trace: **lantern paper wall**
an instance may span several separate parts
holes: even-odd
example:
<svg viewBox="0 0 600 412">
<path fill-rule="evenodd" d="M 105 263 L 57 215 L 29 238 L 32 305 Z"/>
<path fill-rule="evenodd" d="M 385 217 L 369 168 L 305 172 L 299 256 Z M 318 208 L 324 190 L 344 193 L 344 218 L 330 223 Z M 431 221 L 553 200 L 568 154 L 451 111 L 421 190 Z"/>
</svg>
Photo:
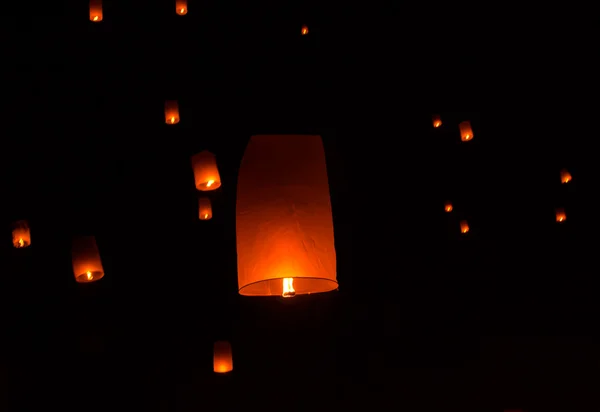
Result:
<svg viewBox="0 0 600 412">
<path fill-rule="evenodd" d="M 203 151 L 193 156 L 191 160 L 194 173 L 195 183 L 197 190 L 204 191 L 210 191 L 218 189 L 221 185 L 220 175 L 218 169 L 215 155 L 207 151 Z"/>
<path fill-rule="evenodd" d="M 22 220 L 14 223 L 12 231 L 12 240 L 14 248 L 24 248 L 30 246 L 31 242 L 30 228 L 27 221 Z"/>
<path fill-rule="evenodd" d="M 99 280 L 104 277 L 104 272 L 100 256 L 94 236 L 82 236 L 73 239 L 72 252 L 72 262 L 74 275 L 77 282 L 82 283 L 87 283 Z"/>
<path fill-rule="evenodd" d="M 444 208 L 447 213 L 452 212 L 453 208 L 452 203 L 448 201 L 445 204 Z"/>
<path fill-rule="evenodd" d="M 169 100 L 165 102 L 165 123 L 172 125 L 179 123 L 180 119 L 178 104 L 178 102 L 174 100 Z"/>
<path fill-rule="evenodd" d="M 225 341 L 219 341 L 214 343 L 214 354 L 213 367 L 215 373 L 224 373 L 231 372 L 233 368 L 232 349 L 230 343 Z"/>
<path fill-rule="evenodd" d="M 307 35 L 309 32 L 309 30 L 307 26 L 305 25 L 303 26 L 302 26 L 301 30 L 301 34 L 303 35 Z"/>
<path fill-rule="evenodd" d="M 469 141 L 473 139 L 473 133 L 470 122 L 468 121 L 464 121 L 459 124 L 459 127 L 462 141 Z"/>
<path fill-rule="evenodd" d="M 212 217 L 212 209 L 210 199 L 205 197 L 203 197 L 198 199 L 199 207 L 199 219 L 202 220 L 210 220 Z"/>
<path fill-rule="evenodd" d="M 94 22 L 101 22 L 103 18 L 102 7 L 102 1 L 100 0 L 90 0 L 90 20 Z"/>
<path fill-rule="evenodd" d="M 179 15 L 183 15 L 187 14 L 188 10 L 187 4 L 187 0 L 176 0 L 176 13 Z"/>
<path fill-rule="evenodd" d="M 323 145 L 320 136 L 308 135 L 263 135 L 252 137 L 246 149 L 239 172 L 237 192 L 236 221 L 239 294 L 251 296 L 266 296 L 277 295 L 289 297 L 299 294 L 306 294 L 331 291 L 337 289 L 336 270 L 336 255 L 328 179 Z"/>
<path fill-rule="evenodd" d="M 465 220 L 464 220 L 460 222 L 460 227 L 461 233 L 463 233 L 464 234 L 469 232 L 469 226 L 467 221 Z"/>
<path fill-rule="evenodd" d="M 432 117 L 433 127 L 435 128 L 439 128 L 442 124 L 441 118 L 440 115 L 433 115 Z"/>
<path fill-rule="evenodd" d="M 561 172 L 561 183 L 565 184 L 570 182 L 572 180 L 572 176 L 571 175 L 566 169 L 562 169 Z"/>
<path fill-rule="evenodd" d="M 562 222 L 566 221 L 567 217 L 564 208 L 557 208 L 556 211 L 556 222 L 562 223 Z"/>
</svg>

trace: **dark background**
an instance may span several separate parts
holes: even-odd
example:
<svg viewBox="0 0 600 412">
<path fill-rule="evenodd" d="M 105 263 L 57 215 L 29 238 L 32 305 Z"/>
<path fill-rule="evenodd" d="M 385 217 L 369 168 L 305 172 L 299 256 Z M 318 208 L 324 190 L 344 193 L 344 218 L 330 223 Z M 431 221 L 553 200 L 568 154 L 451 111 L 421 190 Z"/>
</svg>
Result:
<svg viewBox="0 0 600 412">
<path fill-rule="evenodd" d="M 0 254 L 1 313 L 0 406 L 5 410 L 134 408 L 161 411 L 265 409 L 322 410 L 338 408 L 436 410 L 593 410 L 591 394 L 598 383 L 598 349 L 595 337 L 594 238 L 589 223 L 593 205 L 583 199 L 590 187 L 578 149 L 588 111 L 555 117 L 556 110 L 520 114 L 486 96 L 490 109 L 485 121 L 480 116 L 485 77 L 480 69 L 481 24 L 463 14 L 417 12 L 400 6 L 374 11 L 355 6 L 326 9 L 316 1 L 274 6 L 190 1 L 188 16 L 176 16 L 174 2 L 105 2 L 103 23 L 89 23 L 87 3 L 37 5 L 26 12 L 6 9 L 1 30 L 2 76 L 1 174 L 4 234 Z M 238 165 L 251 134 L 315 133 L 323 137 L 328 162 L 338 258 L 339 292 L 292 299 L 240 297 L 237 293 L 235 242 L 235 189 Z M 223 187 L 212 193 L 214 219 L 199 223 L 190 156 L 205 148 L 217 155 Z M 70 246 L 72 234 L 96 234 L 107 276 L 99 283 L 76 285 L 71 270 Z M 226 377 L 212 373 L 212 344 L 221 338 L 233 342 L 235 372 Z M 11 248 L 10 223 L 27 218 L 32 226 L 32 247 L 21 251 Z M 164 124 L 164 100 L 178 99 L 182 123 L 172 127 Z M 461 144 L 457 123 L 471 120 L 475 139 Z M 558 226 L 553 218 L 555 206 L 567 207 L 568 222 Z M 561 186 L 559 172 L 564 166 L 573 174 L 573 183 Z M 431 114 L 440 112 L 444 126 L 432 129 Z M 458 221 L 467 219 L 472 231 L 461 236 Z M 446 199 L 453 201 L 454 213 L 443 213 Z M 310 28 L 309 36 L 299 36 L 303 23 Z"/>
</svg>

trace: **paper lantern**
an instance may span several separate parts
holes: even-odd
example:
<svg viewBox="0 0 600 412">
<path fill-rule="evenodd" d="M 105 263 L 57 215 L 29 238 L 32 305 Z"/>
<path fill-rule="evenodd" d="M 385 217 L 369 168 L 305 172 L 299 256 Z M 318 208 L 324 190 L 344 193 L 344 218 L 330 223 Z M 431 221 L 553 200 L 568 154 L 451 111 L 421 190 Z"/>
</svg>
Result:
<svg viewBox="0 0 600 412">
<path fill-rule="evenodd" d="M 72 262 L 75 278 L 78 283 L 87 283 L 97 281 L 104 277 L 104 272 L 100 256 L 94 236 L 83 236 L 74 238 L 72 248 Z"/>
<path fill-rule="evenodd" d="M 459 124 L 459 127 L 462 141 L 469 141 L 473 139 L 473 133 L 470 122 L 468 121 L 464 121 Z"/>
<path fill-rule="evenodd" d="M 233 368 L 232 349 L 230 343 L 225 341 L 219 341 L 214 343 L 214 352 L 213 367 L 215 373 L 226 373 L 231 372 Z"/>
<path fill-rule="evenodd" d="M 323 145 L 320 136 L 310 135 L 262 135 L 252 137 L 246 149 L 239 171 L 237 192 L 236 221 L 239 294 L 251 296 L 290 296 L 331 291 L 338 288 L 336 277 L 336 257 L 333 224 L 328 179 Z"/>
<path fill-rule="evenodd" d="M 462 220 L 460 223 L 460 227 L 461 233 L 465 234 L 469 232 L 469 228 L 470 229 L 467 221 L 466 220 Z"/>
<path fill-rule="evenodd" d="M 203 197 L 198 199 L 199 207 L 199 219 L 202 220 L 210 220 L 212 217 L 212 209 L 210 199 L 205 197 Z"/>
<path fill-rule="evenodd" d="M 566 169 L 562 169 L 561 172 L 561 183 L 565 184 L 570 182 L 572 180 L 572 176 L 571 175 Z"/>
<path fill-rule="evenodd" d="M 566 221 L 567 217 L 564 208 L 557 208 L 556 211 L 556 222 L 561 223 L 565 221 Z"/>
<path fill-rule="evenodd" d="M 453 208 L 452 203 L 450 201 L 446 201 L 444 208 L 447 213 L 452 212 Z"/>
<path fill-rule="evenodd" d="M 102 0 L 90 0 L 90 21 L 95 22 L 101 22 L 103 18 L 102 5 Z"/>
<path fill-rule="evenodd" d="M 191 160 L 194 173 L 196 189 L 202 191 L 210 191 L 218 189 L 221 185 L 220 175 L 218 169 L 215 155 L 207 151 L 203 151 L 193 156 Z"/>
<path fill-rule="evenodd" d="M 174 100 L 169 100 L 165 102 L 165 123 L 172 125 L 179 123 L 180 119 L 179 113 L 178 102 Z"/>
<path fill-rule="evenodd" d="M 309 32 L 309 30 L 307 26 L 305 25 L 303 25 L 301 29 L 301 34 L 303 35 L 307 35 Z"/>
<path fill-rule="evenodd" d="M 432 117 L 433 127 L 435 128 L 439 128 L 442 124 L 441 118 L 440 115 L 433 115 Z"/>
<path fill-rule="evenodd" d="M 186 15 L 188 11 L 187 2 L 187 0 L 176 0 L 176 13 L 179 15 Z"/>
<path fill-rule="evenodd" d="M 13 223 L 12 236 L 13 246 L 16 248 L 24 248 L 30 246 L 31 242 L 30 229 L 27 220 L 21 220 Z"/>
</svg>

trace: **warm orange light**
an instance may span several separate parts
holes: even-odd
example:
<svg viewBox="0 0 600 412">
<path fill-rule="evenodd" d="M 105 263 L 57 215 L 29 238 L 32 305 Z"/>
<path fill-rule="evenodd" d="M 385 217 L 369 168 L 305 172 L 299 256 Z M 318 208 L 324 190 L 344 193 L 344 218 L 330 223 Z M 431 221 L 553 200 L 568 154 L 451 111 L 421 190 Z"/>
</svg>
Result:
<svg viewBox="0 0 600 412">
<path fill-rule="evenodd" d="M 187 14 L 188 9 L 187 4 L 187 0 L 176 0 L 176 13 L 179 15 L 183 15 Z"/>
<path fill-rule="evenodd" d="M 233 368 L 232 349 L 230 343 L 225 341 L 219 341 L 214 343 L 214 352 L 213 367 L 215 373 L 226 373 L 231 372 Z"/>
<path fill-rule="evenodd" d="M 90 20 L 94 22 L 98 22 L 102 21 L 103 16 L 102 7 L 102 1 L 100 0 L 90 0 L 89 10 L 90 16 Z"/>
<path fill-rule="evenodd" d="M 179 123 L 180 119 L 179 113 L 178 102 L 174 100 L 169 100 L 165 102 L 165 122 L 172 125 Z"/>
<path fill-rule="evenodd" d="M 452 212 L 453 208 L 452 204 L 450 203 L 452 202 L 447 201 L 445 204 L 444 208 L 446 212 Z"/>
<path fill-rule="evenodd" d="M 562 223 L 562 222 L 566 221 L 567 217 L 564 208 L 557 208 L 556 211 L 556 222 Z"/>
<path fill-rule="evenodd" d="M 572 180 L 572 176 L 571 175 L 566 169 L 562 169 L 561 172 L 561 183 L 565 184 L 570 182 Z"/>
<path fill-rule="evenodd" d="M 440 115 L 433 115 L 432 117 L 433 127 L 435 128 L 439 128 L 442 124 L 441 118 Z"/>
<path fill-rule="evenodd" d="M 16 248 L 23 248 L 27 247 L 31 244 L 31 240 L 30 229 L 27 220 L 21 220 L 13 223 L 12 236 L 13 246 Z"/>
<path fill-rule="evenodd" d="M 212 217 L 212 209 L 210 199 L 206 197 L 202 197 L 198 199 L 199 205 L 199 219 L 202 220 L 210 220 Z"/>
<path fill-rule="evenodd" d="M 204 191 L 210 191 L 218 189 L 221 185 L 220 175 L 218 169 L 215 155 L 207 151 L 202 151 L 191 158 L 192 165 L 194 173 L 195 183 L 197 190 Z"/>
<path fill-rule="evenodd" d="M 236 212 L 236 230 L 239 294 L 251 296 L 289 296 L 332 291 L 338 288 L 336 276 L 336 258 L 329 186 L 323 146 L 320 136 L 308 135 L 263 135 L 252 137 L 246 149 L 239 171 Z"/>
<path fill-rule="evenodd" d="M 309 30 L 307 26 L 305 24 L 303 27 L 302 25 L 301 34 L 303 35 L 307 35 L 309 32 Z"/>
<path fill-rule="evenodd" d="M 460 222 L 460 227 L 461 233 L 465 234 L 469 232 L 469 228 L 470 229 L 467 221 L 465 220 L 464 220 Z"/>
<path fill-rule="evenodd" d="M 459 127 L 462 141 L 469 141 L 473 139 L 473 133 L 471 125 L 469 121 L 464 121 L 459 124 Z"/>
<path fill-rule="evenodd" d="M 100 256 L 94 236 L 81 236 L 73 239 L 72 250 L 72 263 L 75 280 L 79 283 L 87 283 L 99 280 L 104 277 L 104 272 Z"/>
</svg>

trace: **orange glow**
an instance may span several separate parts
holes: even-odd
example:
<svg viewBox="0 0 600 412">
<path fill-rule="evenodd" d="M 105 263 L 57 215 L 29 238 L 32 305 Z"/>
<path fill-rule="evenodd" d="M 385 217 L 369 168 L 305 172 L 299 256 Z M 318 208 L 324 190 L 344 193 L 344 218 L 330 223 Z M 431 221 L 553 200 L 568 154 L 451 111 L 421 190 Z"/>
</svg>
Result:
<svg viewBox="0 0 600 412">
<path fill-rule="evenodd" d="M 305 25 L 303 26 L 302 26 L 301 30 L 301 34 L 303 35 L 307 35 L 309 32 L 309 30 L 307 26 Z"/>
<path fill-rule="evenodd" d="M 452 212 L 453 208 L 452 203 L 448 201 L 445 204 L 444 208 L 446 212 Z"/>
<path fill-rule="evenodd" d="M 187 14 L 188 11 L 187 0 L 176 0 L 176 13 L 179 15 L 183 15 Z"/>
<path fill-rule="evenodd" d="M 459 124 L 459 127 L 461 136 L 461 140 L 465 142 L 468 141 L 472 140 L 474 136 L 473 133 L 470 122 L 468 121 L 464 121 Z"/>
<path fill-rule="evenodd" d="M 562 223 L 562 222 L 566 221 L 567 217 L 564 208 L 557 208 L 556 211 L 556 222 Z"/>
<path fill-rule="evenodd" d="M 23 220 L 13 223 L 12 237 L 13 245 L 16 248 L 24 248 L 30 246 L 31 241 L 30 229 L 27 220 Z"/>
<path fill-rule="evenodd" d="M 233 371 L 232 349 L 230 343 L 225 341 L 219 341 L 214 343 L 214 352 L 213 367 L 215 373 L 227 373 Z"/>
<path fill-rule="evenodd" d="M 236 212 L 236 230 L 239 294 L 250 296 L 289 296 L 332 291 L 338 288 L 336 276 L 336 258 L 330 195 L 324 149 L 320 136 L 310 135 L 261 135 L 252 137 L 247 147 L 239 170 Z"/>
<path fill-rule="evenodd" d="M 179 123 L 180 119 L 179 113 L 178 102 L 174 100 L 169 100 L 165 102 L 165 122 L 172 125 Z"/>
<path fill-rule="evenodd" d="M 460 227 L 461 233 L 465 234 L 469 232 L 470 229 L 467 221 L 465 220 L 464 220 L 460 222 Z"/>
<path fill-rule="evenodd" d="M 94 236 L 82 236 L 73 239 L 72 252 L 72 263 L 75 280 L 79 283 L 87 283 L 99 280 L 104 277 L 104 272 L 100 256 Z"/>
<path fill-rule="evenodd" d="M 439 128 L 442 124 L 441 118 L 440 115 L 433 115 L 432 117 L 433 127 L 435 128 Z"/>
<path fill-rule="evenodd" d="M 571 175 L 566 169 L 562 169 L 561 172 L 561 183 L 565 184 L 570 182 L 572 180 L 572 176 Z"/>
<path fill-rule="evenodd" d="M 197 190 L 204 191 L 210 191 L 218 189 L 221 185 L 220 175 L 218 169 L 215 155 L 207 151 L 202 151 L 191 158 L 192 165 L 194 173 L 195 183 Z"/>
<path fill-rule="evenodd" d="M 212 217 L 212 209 L 210 199 L 205 197 L 202 197 L 198 199 L 199 205 L 199 219 L 202 220 L 210 220 Z"/>
<path fill-rule="evenodd" d="M 94 22 L 98 22 L 102 21 L 103 17 L 102 2 L 101 0 L 90 0 L 89 10 L 90 14 L 90 20 Z"/>
</svg>

